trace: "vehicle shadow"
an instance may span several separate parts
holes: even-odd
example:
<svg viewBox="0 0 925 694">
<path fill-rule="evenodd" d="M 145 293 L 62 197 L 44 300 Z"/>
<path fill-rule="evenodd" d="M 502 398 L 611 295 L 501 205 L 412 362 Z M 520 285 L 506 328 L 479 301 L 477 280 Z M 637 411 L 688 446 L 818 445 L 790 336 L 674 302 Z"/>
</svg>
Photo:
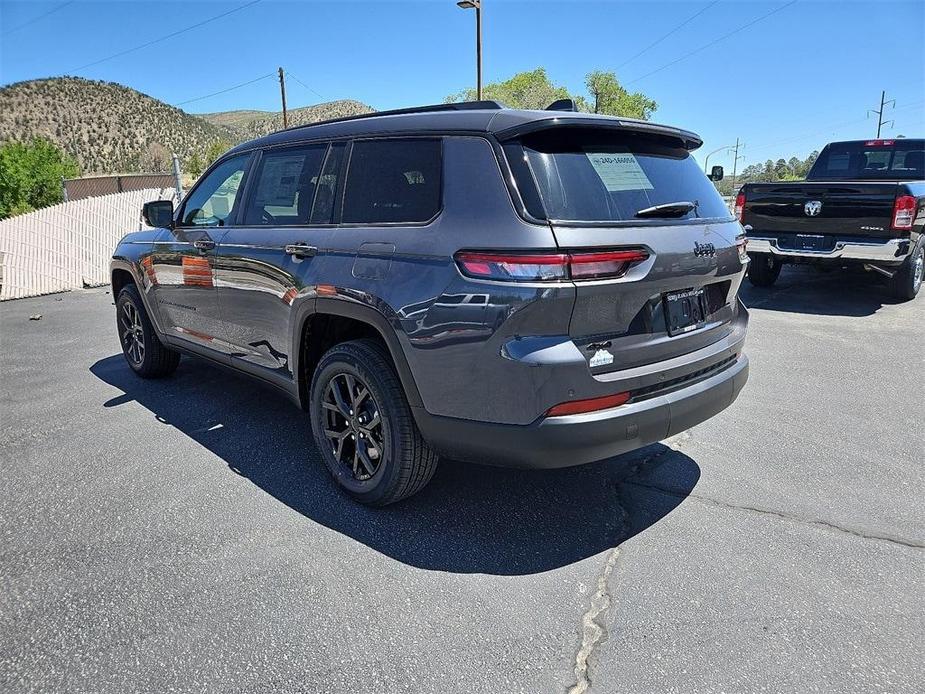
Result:
<svg viewBox="0 0 925 694">
<path fill-rule="evenodd" d="M 153 413 L 158 421 L 173 426 L 224 460 L 232 472 L 243 476 L 293 510 L 397 560 L 416 567 L 450 572 L 520 575 L 546 571 L 579 561 L 613 547 L 654 524 L 677 507 L 696 485 L 701 471 L 690 457 L 660 444 L 609 461 L 562 470 L 530 471 L 493 468 L 442 460 L 434 479 L 419 495 L 383 509 L 370 509 L 351 500 L 335 486 L 310 437 L 308 416 L 277 392 L 255 386 L 252 381 L 199 360 L 184 357 L 174 378 L 144 382 L 133 374 L 120 354 L 98 361 L 89 369 L 95 376 L 123 393 L 102 404 L 113 408 L 134 400 Z"/>
<path fill-rule="evenodd" d="M 747 278 L 741 283 L 740 296 L 747 307 L 767 310 L 818 315 L 835 315 L 853 317 L 861 317 L 874 314 L 883 306 L 897 303 L 890 293 L 884 278 L 862 270 L 845 270 L 838 268 L 823 271 L 813 267 L 788 265 L 784 267 L 775 285 L 769 288 L 753 287 Z"/>
</svg>

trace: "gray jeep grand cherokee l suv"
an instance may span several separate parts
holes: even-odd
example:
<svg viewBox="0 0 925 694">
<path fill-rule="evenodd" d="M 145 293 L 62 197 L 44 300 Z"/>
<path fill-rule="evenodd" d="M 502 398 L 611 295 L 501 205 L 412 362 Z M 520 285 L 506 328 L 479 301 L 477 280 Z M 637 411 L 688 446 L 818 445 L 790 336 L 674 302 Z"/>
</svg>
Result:
<svg viewBox="0 0 925 694">
<path fill-rule="evenodd" d="M 743 350 L 748 313 L 736 296 L 747 261 L 742 230 L 690 153 L 702 143 L 694 133 L 644 122 L 558 110 L 518 111 L 488 101 L 393 111 L 291 128 L 233 148 L 210 167 L 174 212 L 170 201 L 147 203 L 143 215 L 152 229 L 129 234 L 117 245 L 111 265 L 119 335 L 129 366 L 141 377 L 166 376 L 176 368 L 181 352 L 211 359 L 278 388 L 309 412 L 316 445 L 339 485 L 365 504 L 384 505 L 419 491 L 431 479 L 438 457 L 537 468 L 579 465 L 636 449 L 696 425 L 730 405 L 746 382 L 748 362 Z"/>
</svg>

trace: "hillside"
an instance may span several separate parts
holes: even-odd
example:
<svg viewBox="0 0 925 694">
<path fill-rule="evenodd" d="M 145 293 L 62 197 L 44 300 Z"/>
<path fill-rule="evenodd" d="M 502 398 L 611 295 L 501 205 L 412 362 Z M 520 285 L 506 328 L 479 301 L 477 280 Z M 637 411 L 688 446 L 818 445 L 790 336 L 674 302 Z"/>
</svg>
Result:
<svg viewBox="0 0 925 694">
<path fill-rule="evenodd" d="M 29 139 L 37 135 L 53 141 L 77 160 L 84 175 L 169 169 L 168 152 L 176 152 L 183 162 L 196 152 L 203 159 L 210 144 L 219 140 L 233 144 L 280 129 L 282 125 L 280 114 L 266 111 L 233 111 L 200 116 L 191 114 L 120 84 L 67 77 L 20 82 L 0 88 L 0 141 Z M 290 124 L 294 125 L 371 111 L 369 107 L 355 101 L 344 100 L 292 110 Z"/>
<path fill-rule="evenodd" d="M 236 140 L 245 141 L 283 128 L 281 112 L 245 110 L 212 113 L 199 114 L 199 116 L 214 125 L 230 129 Z M 321 104 L 288 110 L 289 126 L 301 125 L 329 119 L 366 113 L 373 111 L 369 106 L 354 100 L 341 100 Z"/>
</svg>

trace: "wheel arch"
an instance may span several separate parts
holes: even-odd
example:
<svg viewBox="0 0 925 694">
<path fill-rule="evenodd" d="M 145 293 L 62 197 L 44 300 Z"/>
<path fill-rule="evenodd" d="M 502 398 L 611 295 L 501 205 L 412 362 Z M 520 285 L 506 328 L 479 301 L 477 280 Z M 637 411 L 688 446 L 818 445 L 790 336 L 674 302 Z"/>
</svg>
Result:
<svg viewBox="0 0 925 694">
<path fill-rule="evenodd" d="M 118 299 L 119 292 L 130 283 L 135 285 L 148 316 L 159 336 L 163 335 L 158 313 L 154 310 L 153 301 L 144 283 L 136 265 L 127 259 L 120 257 L 114 257 L 110 264 L 110 274 L 113 303 Z"/>
<path fill-rule="evenodd" d="M 354 339 L 358 337 L 373 337 L 379 339 L 387 349 L 409 404 L 413 408 L 422 407 L 422 401 L 407 359 L 396 334 L 385 315 L 371 306 L 327 297 L 321 297 L 305 303 L 301 308 L 294 323 L 292 351 L 293 359 L 293 376 L 296 381 L 299 403 L 304 410 L 308 408 L 311 376 L 323 350 L 311 352 L 310 336 L 312 327 L 320 325 L 319 321 L 342 319 L 338 324 L 342 329 L 347 325 L 344 321 L 351 321 L 346 339 Z"/>
</svg>

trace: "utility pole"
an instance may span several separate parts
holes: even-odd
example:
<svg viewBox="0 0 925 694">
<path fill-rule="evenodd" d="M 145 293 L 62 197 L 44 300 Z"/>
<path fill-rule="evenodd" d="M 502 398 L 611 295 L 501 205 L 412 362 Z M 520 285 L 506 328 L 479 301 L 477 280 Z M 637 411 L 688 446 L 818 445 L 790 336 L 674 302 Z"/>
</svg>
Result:
<svg viewBox="0 0 925 694">
<path fill-rule="evenodd" d="M 885 91 L 881 91 L 881 98 L 879 110 L 868 110 L 867 114 L 869 118 L 871 113 L 876 113 L 878 117 L 877 135 L 876 136 L 878 140 L 880 138 L 882 126 L 888 124 L 893 125 L 896 123 L 892 120 L 888 121 L 884 121 L 883 118 L 885 106 L 892 105 L 895 109 L 895 99 L 888 101 L 885 100 Z"/>
<path fill-rule="evenodd" d="M 179 159 L 176 153 L 172 153 L 173 173 L 175 181 L 176 195 L 177 203 L 179 204 L 183 197 L 182 176 Z"/>
<path fill-rule="evenodd" d="M 279 67 L 278 70 L 282 104 L 282 108 L 283 124 L 284 128 L 288 128 L 288 121 L 286 101 L 284 71 L 282 67 Z"/>
<path fill-rule="evenodd" d="M 734 196 L 736 193 L 736 186 L 737 166 L 739 159 L 744 159 L 744 155 L 741 156 L 738 154 L 740 147 L 744 149 L 744 143 L 740 144 L 739 138 L 737 138 L 734 147 L 733 173 L 732 176 L 732 192 Z"/>
</svg>

